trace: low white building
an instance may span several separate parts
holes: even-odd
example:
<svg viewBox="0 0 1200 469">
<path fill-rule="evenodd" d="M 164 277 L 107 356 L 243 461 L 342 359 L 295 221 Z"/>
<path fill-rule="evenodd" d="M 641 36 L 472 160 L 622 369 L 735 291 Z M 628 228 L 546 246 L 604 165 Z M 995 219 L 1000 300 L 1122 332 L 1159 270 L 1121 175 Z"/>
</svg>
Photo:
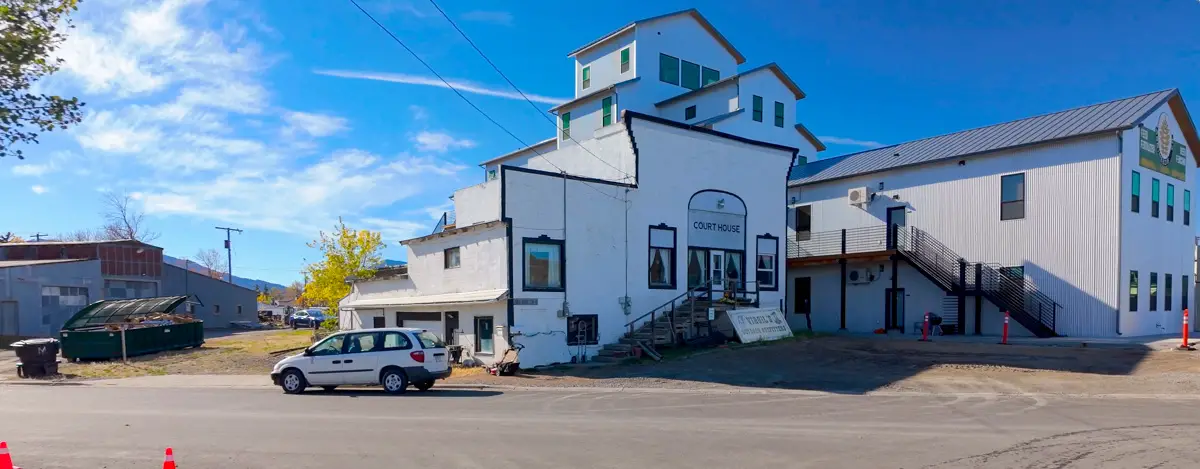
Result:
<svg viewBox="0 0 1200 469">
<path fill-rule="evenodd" d="M 559 121 L 555 137 L 483 163 L 484 182 L 454 192 L 454 216 L 431 235 L 405 241 L 409 262 L 407 272 L 354 283 L 352 293 L 340 303 L 344 328 L 403 325 L 429 328 L 464 348 L 464 357 L 491 364 L 514 342 L 525 346 L 520 358 L 523 366 L 575 361 L 600 354 L 619 357 L 629 346 L 615 345 L 631 329 L 643 334 L 651 318 L 687 302 L 689 291 L 736 298 L 744 304 L 781 307 L 785 293 L 781 284 L 787 174 L 792 165 L 813 157 L 823 146 L 802 126 L 794 125 L 795 102 L 805 95 L 775 64 L 736 73 L 744 58 L 694 9 L 632 23 L 571 53 L 575 61 L 576 99 L 552 109 Z"/>
<path fill-rule="evenodd" d="M 790 312 L 810 313 L 814 329 L 866 332 L 892 328 L 913 333 L 926 311 L 942 316 L 948 333 L 1000 334 L 1004 310 L 1011 313 L 1013 334 L 1104 337 L 1178 333 L 1194 277 L 1192 258 L 1196 230 L 1191 214 L 1196 163 L 1197 132 L 1178 91 L 1168 90 L 812 162 L 795 170 L 789 188 L 788 275 Z"/>
</svg>

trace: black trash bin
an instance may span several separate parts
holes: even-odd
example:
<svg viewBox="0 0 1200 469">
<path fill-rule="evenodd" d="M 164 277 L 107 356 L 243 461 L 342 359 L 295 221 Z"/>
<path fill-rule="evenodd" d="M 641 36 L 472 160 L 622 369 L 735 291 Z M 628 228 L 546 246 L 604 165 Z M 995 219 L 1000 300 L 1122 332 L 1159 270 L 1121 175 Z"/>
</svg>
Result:
<svg viewBox="0 0 1200 469">
<path fill-rule="evenodd" d="M 60 347 L 59 340 L 52 338 L 41 338 L 39 339 L 29 339 L 16 342 L 10 345 L 14 349 L 19 360 L 17 367 L 18 377 L 39 377 L 58 374 L 58 358 Z"/>
</svg>

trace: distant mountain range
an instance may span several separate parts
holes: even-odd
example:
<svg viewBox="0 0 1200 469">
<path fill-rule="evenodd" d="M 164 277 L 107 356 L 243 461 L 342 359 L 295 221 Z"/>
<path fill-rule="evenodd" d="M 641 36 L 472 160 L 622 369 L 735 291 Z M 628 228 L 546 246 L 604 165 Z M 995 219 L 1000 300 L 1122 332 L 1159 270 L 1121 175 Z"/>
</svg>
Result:
<svg viewBox="0 0 1200 469">
<path fill-rule="evenodd" d="M 233 284 L 254 290 L 257 286 L 260 290 L 275 289 L 284 289 L 286 286 L 259 279 L 240 277 L 234 274 L 233 279 Z M 193 261 L 186 262 L 182 259 L 175 258 L 164 254 L 164 262 L 183 268 L 187 268 L 194 272 L 204 275 L 209 275 L 209 269 Z M 405 261 L 385 259 L 381 266 L 384 267 L 393 267 L 406 265 Z"/>
<path fill-rule="evenodd" d="M 258 288 L 259 290 L 274 289 L 282 289 L 286 286 L 263 280 L 241 277 L 233 275 L 233 284 L 250 289 Z M 204 275 L 210 275 L 209 269 L 193 261 L 186 261 L 166 255 L 163 255 L 164 262 L 183 268 L 186 268 L 194 272 Z"/>
</svg>

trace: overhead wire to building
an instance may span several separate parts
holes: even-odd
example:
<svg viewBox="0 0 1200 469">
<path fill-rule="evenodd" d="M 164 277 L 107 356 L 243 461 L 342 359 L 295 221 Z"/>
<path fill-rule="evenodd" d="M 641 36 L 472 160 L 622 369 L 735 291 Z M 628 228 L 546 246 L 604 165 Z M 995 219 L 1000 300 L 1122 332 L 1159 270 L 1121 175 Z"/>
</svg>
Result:
<svg viewBox="0 0 1200 469">
<path fill-rule="evenodd" d="M 629 174 L 600 157 L 584 146 L 564 129 L 560 125 L 555 119 L 548 117 L 544 111 L 540 108 L 510 79 L 499 68 L 464 32 L 434 0 L 428 0 L 432 5 L 484 60 L 532 107 L 536 110 L 538 114 L 555 126 L 557 133 L 565 136 L 594 158 L 625 176 L 622 180 L 634 179 L 634 176 Z"/>
<path fill-rule="evenodd" d="M 565 170 L 555 164 L 520 138 L 497 121 L 470 100 L 460 91 L 449 82 L 428 63 L 424 60 L 412 49 L 372 15 L 355 0 L 347 0 L 353 5 L 394 41 L 404 49 L 461 99 L 490 122 L 521 144 L 523 148 L 528 148 L 539 156 L 551 166 L 557 169 L 565 179 L 567 174 Z M 584 181 L 579 182 L 602 195 L 624 203 L 623 199 L 606 193 Z"/>
</svg>

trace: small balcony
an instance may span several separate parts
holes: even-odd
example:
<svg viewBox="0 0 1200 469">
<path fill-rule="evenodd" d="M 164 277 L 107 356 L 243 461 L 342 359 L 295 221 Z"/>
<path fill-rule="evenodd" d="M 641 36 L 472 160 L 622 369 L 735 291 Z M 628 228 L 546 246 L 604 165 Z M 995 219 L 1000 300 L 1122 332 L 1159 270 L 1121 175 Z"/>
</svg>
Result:
<svg viewBox="0 0 1200 469">
<path fill-rule="evenodd" d="M 889 246 L 888 233 L 885 225 L 820 232 L 802 233 L 795 238 L 788 240 L 787 250 L 788 266 L 815 265 L 834 262 L 840 259 L 883 257 L 891 255 L 895 251 Z"/>
<path fill-rule="evenodd" d="M 455 227 L 456 216 L 454 211 L 447 211 L 442 214 L 437 224 L 433 230 L 432 234 L 436 234 Z"/>
</svg>

